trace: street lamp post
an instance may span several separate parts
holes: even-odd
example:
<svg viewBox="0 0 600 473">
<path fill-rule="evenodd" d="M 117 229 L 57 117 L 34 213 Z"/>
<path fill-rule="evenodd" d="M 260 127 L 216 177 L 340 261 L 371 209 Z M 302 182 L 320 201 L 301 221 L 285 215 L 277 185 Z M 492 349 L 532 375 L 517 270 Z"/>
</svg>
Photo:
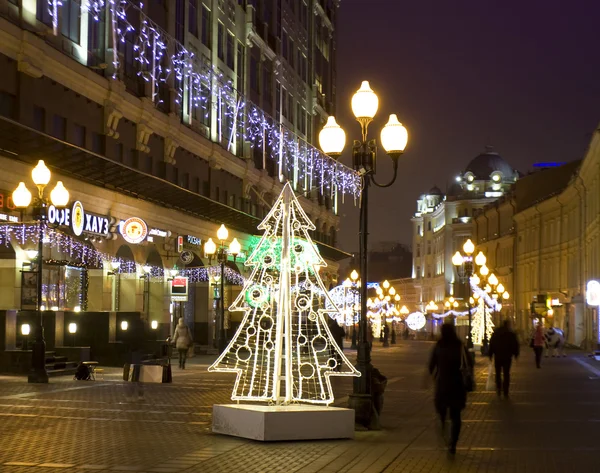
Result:
<svg viewBox="0 0 600 473">
<path fill-rule="evenodd" d="M 382 284 L 383 289 L 379 288 L 378 291 L 378 296 L 382 304 L 382 308 L 381 310 L 383 314 L 382 319 L 382 329 L 385 335 L 385 329 L 387 326 L 387 313 L 391 304 L 394 313 L 395 309 L 395 302 L 400 301 L 400 296 L 396 292 L 395 288 L 390 285 L 389 281 L 385 280 Z M 394 322 L 392 317 L 392 344 L 396 343 L 394 328 Z M 389 347 L 390 343 L 389 338 L 384 335 L 383 347 Z"/>
<path fill-rule="evenodd" d="M 374 408 L 371 389 L 373 367 L 371 363 L 371 356 L 367 334 L 367 300 L 368 262 L 367 258 L 368 244 L 368 196 L 371 183 L 379 187 L 389 187 L 396 181 L 398 166 L 398 160 L 405 148 L 408 140 L 407 131 L 398 120 L 396 114 L 390 115 L 388 122 L 381 131 L 381 144 L 392 160 L 393 168 L 393 177 L 387 184 L 381 185 L 375 181 L 377 145 L 375 140 L 368 140 L 368 127 L 377 112 L 379 100 L 377 96 L 371 89 L 368 81 L 363 81 L 360 88 L 352 97 L 352 110 L 361 127 L 361 140 L 355 140 L 353 146 L 353 167 L 362 176 L 363 184 L 360 202 L 360 227 L 359 231 L 360 241 L 360 272 L 363 282 L 360 287 L 360 298 L 361 308 L 357 360 L 357 370 L 361 373 L 360 377 L 354 379 L 353 392 L 349 398 L 350 407 L 354 408 L 357 422 L 371 428 L 379 428 L 378 414 Z M 333 157 L 339 157 L 343 150 L 346 138 L 345 133 L 336 122 L 334 117 L 329 117 L 327 124 L 319 134 L 319 141 L 323 151 Z"/>
<path fill-rule="evenodd" d="M 46 216 L 45 210 L 49 203 L 58 208 L 65 208 L 69 201 L 69 193 L 60 180 L 51 192 L 49 201 L 44 195 L 44 191 L 51 179 L 51 173 L 42 159 L 31 172 L 32 180 L 38 189 L 38 194 L 33 200 L 33 215 L 39 226 L 38 234 L 37 267 L 37 301 L 38 325 L 36 329 L 35 338 L 32 348 L 32 361 L 31 370 L 28 376 L 28 383 L 48 383 L 48 375 L 45 365 L 45 350 L 46 346 L 44 335 L 42 308 L 43 258 L 43 245 Z M 22 181 L 12 194 L 14 204 L 17 208 L 24 209 L 28 207 L 32 201 L 32 195 Z"/>
<path fill-rule="evenodd" d="M 437 309 L 438 311 L 438 306 L 432 299 L 426 306 L 426 310 L 428 314 L 429 312 L 431 319 L 431 337 L 433 340 L 434 336 L 434 314 Z"/>
<path fill-rule="evenodd" d="M 234 263 L 241 250 L 241 246 L 235 237 L 229 245 L 229 251 L 225 246 L 225 242 L 230 234 L 223 223 L 217 231 L 217 237 L 220 242 L 218 250 L 211 237 L 204 245 L 204 251 L 209 260 L 209 266 L 216 252 L 217 254 L 217 260 L 220 265 L 220 282 L 219 301 L 220 309 L 219 328 L 217 340 L 217 347 L 219 352 L 223 352 L 226 347 L 225 313 L 224 300 L 224 288 L 225 266 L 229 253 L 234 257 Z"/>
<path fill-rule="evenodd" d="M 352 326 L 352 338 L 351 349 L 356 350 L 357 348 L 356 316 L 357 311 L 360 314 L 358 306 L 358 302 L 359 290 L 361 283 L 358 272 L 354 270 L 350 273 L 350 278 L 352 282 L 353 300 L 353 308 L 352 315 L 353 313 Z"/>
<path fill-rule="evenodd" d="M 459 250 L 452 256 L 452 263 L 457 269 L 458 276 L 467 286 L 467 295 L 465 299 L 468 301 L 467 307 L 468 311 L 468 324 L 467 347 L 470 351 L 473 347 L 472 334 L 472 309 L 470 301 L 471 295 L 471 286 L 470 280 L 474 272 L 474 262 L 479 266 L 485 265 L 485 256 L 481 252 L 474 258 L 472 256 L 475 250 L 473 242 L 469 239 L 463 245 L 464 256 Z M 462 268 L 462 275 L 459 269 Z"/>
</svg>

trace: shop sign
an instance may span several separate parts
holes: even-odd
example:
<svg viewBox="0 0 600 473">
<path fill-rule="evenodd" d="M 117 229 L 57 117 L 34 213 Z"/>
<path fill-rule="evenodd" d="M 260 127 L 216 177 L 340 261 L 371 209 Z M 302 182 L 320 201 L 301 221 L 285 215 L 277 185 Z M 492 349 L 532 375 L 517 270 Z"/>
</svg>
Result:
<svg viewBox="0 0 600 473">
<path fill-rule="evenodd" d="M 409 329 L 414 330 L 419 330 L 423 328 L 426 324 L 426 319 L 423 313 L 419 312 L 415 312 L 407 316 L 406 321 L 405 321 Z"/>
<path fill-rule="evenodd" d="M 600 282 L 595 280 L 591 280 L 587 282 L 586 297 L 586 301 L 588 305 L 593 306 L 600 306 Z"/>
<path fill-rule="evenodd" d="M 134 244 L 138 244 L 144 241 L 148 235 L 148 229 L 147 225 L 141 218 L 135 217 L 131 217 L 126 220 L 121 222 L 120 227 L 120 232 L 124 239 L 129 243 Z"/>
<path fill-rule="evenodd" d="M 0 221 L 5 221 L 12 222 L 14 223 L 19 222 L 19 218 L 17 216 L 9 215 L 2 213 L 0 213 Z"/>
<path fill-rule="evenodd" d="M 172 301 L 180 301 L 186 302 L 188 299 L 188 277 L 182 276 L 176 276 L 171 280 L 170 289 L 170 295 Z"/>
<path fill-rule="evenodd" d="M 0 221 L 6 221 L 15 223 L 20 221 L 18 216 L 8 214 L 7 212 L 13 211 L 17 211 L 16 207 L 12 199 L 12 194 L 3 190 L 0 190 Z"/>
<path fill-rule="evenodd" d="M 72 208 L 58 209 L 52 205 L 49 206 L 47 212 L 47 221 L 51 224 L 70 227 L 75 235 L 79 236 L 83 233 L 88 233 L 97 235 L 108 236 L 110 232 L 110 221 L 109 217 L 85 212 L 81 202 L 75 201 Z"/>
<path fill-rule="evenodd" d="M 153 228 L 149 230 L 148 234 L 151 236 L 156 236 L 164 238 L 170 236 L 170 232 L 155 228 Z"/>
<path fill-rule="evenodd" d="M 193 249 L 197 249 L 202 247 L 202 243 L 203 243 L 201 238 L 191 235 L 186 235 L 184 236 L 183 237 L 183 246 L 184 248 Z"/>
<path fill-rule="evenodd" d="M 185 250 L 180 254 L 180 258 L 182 262 L 182 263 L 186 265 L 191 264 L 194 259 L 194 255 L 191 251 L 187 250 Z"/>
</svg>

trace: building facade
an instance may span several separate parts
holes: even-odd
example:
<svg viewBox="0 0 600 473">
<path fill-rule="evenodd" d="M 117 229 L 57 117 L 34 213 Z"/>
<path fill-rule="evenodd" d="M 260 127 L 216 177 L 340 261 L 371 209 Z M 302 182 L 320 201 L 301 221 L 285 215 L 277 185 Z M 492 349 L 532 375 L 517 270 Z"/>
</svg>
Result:
<svg viewBox="0 0 600 473">
<path fill-rule="evenodd" d="M 417 200 L 417 211 L 412 219 L 413 225 L 413 276 L 422 311 L 429 301 L 443 304 L 445 297 L 466 298 L 465 286 L 460 281 L 451 260 L 456 251 L 462 251 L 462 246 L 467 239 L 474 238 L 475 230 L 473 218 L 475 212 L 504 195 L 516 182 L 518 175 L 499 154 L 488 148 L 470 162 L 463 173 L 457 177 L 445 194 L 436 186 Z"/>
<path fill-rule="evenodd" d="M 36 245 L 34 234 L 17 236 L 16 226 L 33 224 L 31 212 L 17 212 L 9 197 L 21 180 L 31 186 L 29 172 L 38 159 L 45 159 L 56 181 L 61 179 L 90 221 L 106 222 L 106 231 L 91 226 L 78 235 L 60 219 L 44 239 L 45 269 L 42 302 L 55 321 L 51 344 L 62 344 L 68 319 L 85 312 L 106 314 L 110 341 L 118 340 L 119 318 L 142 311 L 166 333 L 174 317 L 181 314 L 194 329 L 197 343 L 209 345 L 214 337 L 215 314 L 222 299 L 213 285 L 202 245 L 223 222 L 242 245 L 242 254 L 247 254 L 256 242 L 256 227 L 278 195 L 283 181 L 291 181 L 316 229 L 312 234 L 329 266 L 322 272 L 323 280 L 336 280 L 337 260 L 347 255 L 335 249 L 338 224 L 337 205 L 341 193 L 358 193 L 360 180 L 352 171 L 322 155 L 311 143 L 335 104 L 335 28 L 338 0 L 262 1 L 184 0 L 139 2 L 88 0 L 0 0 L 0 142 L 2 213 L 5 217 L 0 298 L 0 309 L 6 313 L 5 346 L 18 346 L 18 317 L 32 303 L 26 297 L 31 281 L 22 279 L 32 261 L 26 252 Z M 193 272 L 188 303 L 171 303 L 169 273 L 174 267 Z M 224 299 L 227 304 L 241 288 L 235 274 L 243 273 L 243 255 L 227 263 L 231 271 Z M 123 226 L 132 218 L 142 220 L 147 232 L 142 240 L 126 240 Z M 142 266 L 152 267 L 150 275 L 141 274 Z"/>
</svg>

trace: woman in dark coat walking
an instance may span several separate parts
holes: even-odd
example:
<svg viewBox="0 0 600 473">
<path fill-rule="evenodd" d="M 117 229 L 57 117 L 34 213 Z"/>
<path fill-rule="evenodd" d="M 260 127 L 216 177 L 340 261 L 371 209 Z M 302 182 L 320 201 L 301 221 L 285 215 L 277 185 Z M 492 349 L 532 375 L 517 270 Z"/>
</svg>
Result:
<svg viewBox="0 0 600 473">
<path fill-rule="evenodd" d="M 461 411 L 465 407 L 467 394 L 461 371 L 461 363 L 466 363 L 471 370 L 472 361 L 463 344 L 458 338 L 453 324 L 443 324 L 441 330 L 441 338 L 436 344 L 432 352 L 429 364 L 429 372 L 435 376 L 435 406 L 440 418 L 442 435 L 445 435 L 445 422 L 448 411 L 452 423 L 448 448 L 449 454 L 455 454 L 461 427 Z"/>
</svg>

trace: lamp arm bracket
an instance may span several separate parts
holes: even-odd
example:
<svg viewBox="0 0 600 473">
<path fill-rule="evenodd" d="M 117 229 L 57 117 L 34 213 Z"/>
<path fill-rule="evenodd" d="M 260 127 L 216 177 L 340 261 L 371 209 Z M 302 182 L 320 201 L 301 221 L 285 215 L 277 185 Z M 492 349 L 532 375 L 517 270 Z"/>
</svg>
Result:
<svg viewBox="0 0 600 473">
<path fill-rule="evenodd" d="M 375 176 L 374 173 L 371 177 L 372 182 L 378 187 L 381 188 L 386 188 L 391 186 L 396 180 L 397 176 L 398 164 L 398 160 L 393 158 L 393 176 L 391 180 L 386 184 L 380 184 L 375 180 Z"/>
</svg>

